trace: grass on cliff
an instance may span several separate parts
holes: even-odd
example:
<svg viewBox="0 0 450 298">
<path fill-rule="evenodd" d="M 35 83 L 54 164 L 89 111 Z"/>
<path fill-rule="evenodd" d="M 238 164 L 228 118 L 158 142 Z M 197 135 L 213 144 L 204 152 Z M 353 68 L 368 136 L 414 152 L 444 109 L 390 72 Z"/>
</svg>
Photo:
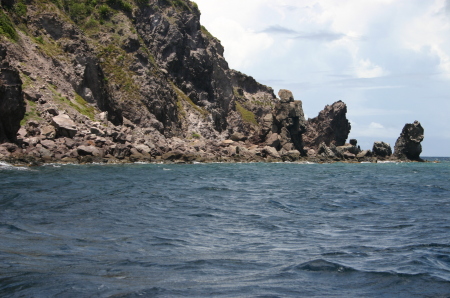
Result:
<svg viewBox="0 0 450 298">
<path fill-rule="evenodd" d="M 236 101 L 235 104 L 236 105 L 236 109 L 241 116 L 244 121 L 251 124 L 258 125 L 258 123 L 256 119 L 255 114 L 248 110 L 243 107 L 240 103 Z"/>
<path fill-rule="evenodd" d="M 131 69 L 132 64 L 134 61 L 124 50 L 114 45 L 109 45 L 100 50 L 99 59 L 103 59 L 101 63 L 102 67 L 105 72 L 108 83 L 114 83 L 121 91 L 125 93 L 128 98 L 132 99 L 136 99 L 140 98 L 139 88 L 136 84 L 133 79 L 133 73 L 128 69 Z"/>
<path fill-rule="evenodd" d="M 17 41 L 19 37 L 13 24 L 9 17 L 2 11 L 4 10 L 0 10 L 0 35 L 2 35 L 12 40 Z"/>
<path fill-rule="evenodd" d="M 21 127 L 22 126 L 26 124 L 29 121 L 33 120 L 38 121 L 42 120 L 39 113 L 36 109 L 36 102 L 25 100 L 26 104 L 26 111 L 24 117 L 20 122 Z"/>
<path fill-rule="evenodd" d="M 185 112 L 182 106 L 181 100 L 186 102 L 193 108 L 198 112 L 205 118 L 208 116 L 209 112 L 205 109 L 197 105 L 180 89 L 173 83 L 171 83 L 173 89 L 176 93 L 178 97 L 177 105 L 181 114 L 185 117 Z"/>
<path fill-rule="evenodd" d="M 94 107 L 84 100 L 79 94 L 75 93 L 75 97 L 73 101 L 63 96 L 61 96 L 61 94 L 56 91 L 56 87 L 52 85 L 48 85 L 49 89 L 52 91 L 54 99 L 64 105 L 69 106 L 76 110 L 76 111 L 92 120 L 95 120 L 95 115 L 100 112 Z"/>
</svg>

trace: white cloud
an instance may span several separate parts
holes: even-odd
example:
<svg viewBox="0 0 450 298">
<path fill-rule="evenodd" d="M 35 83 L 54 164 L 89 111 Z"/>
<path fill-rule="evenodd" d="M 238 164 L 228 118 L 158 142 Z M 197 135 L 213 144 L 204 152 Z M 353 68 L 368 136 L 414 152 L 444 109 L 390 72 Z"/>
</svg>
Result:
<svg viewBox="0 0 450 298">
<path fill-rule="evenodd" d="M 263 32 L 256 32 L 250 29 L 244 27 L 236 21 L 225 17 L 219 17 L 210 23 L 208 29 L 212 32 L 222 32 L 218 37 L 225 49 L 225 55 L 231 67 L 237 69 L 248 68 L 253 64 L 258 62 L 258 60 L 254 59 L 255 53 L 258 53 L 270 47 L 273 43 L 273 39 L 267 34 Z M 227 28 L 226 30 L 222 30 L 222 28 Z"/>
<path fill-rule="evenodd" d="M 385 127 L 382 124 L 374 122 L 371 122 L 369 126 L 370 129 L 382 129 Z"/>
<path fill-rule="evenodd" d="M 361 59 L 357 62 L 356 71 L 356 76 L 359 78 L 373 78 L 378 77 L 389 74 L 381 68 L 383 67 L 381 67 L 375 64 L 368 59 Z"/>
<path fill-rule="evenodd" d="M 374 140 L 391 138 L 389 139 L 395 138 L 399 136 L 402 128 L 396 127 L 386 127 L 380 123 L 374 122 L 369 123 L 371 124 L 358 123 L 354 121 L 350 121 L 351 123 L 351 132 L 350 134 L 352 138 L 369 137 Z"/>
</svg>

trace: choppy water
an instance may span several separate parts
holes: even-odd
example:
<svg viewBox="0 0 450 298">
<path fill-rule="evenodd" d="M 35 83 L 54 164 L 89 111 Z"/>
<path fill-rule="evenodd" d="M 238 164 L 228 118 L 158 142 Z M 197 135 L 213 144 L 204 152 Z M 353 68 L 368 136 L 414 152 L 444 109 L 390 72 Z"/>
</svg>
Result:
<svg viewBox="0 0 450 298">
<path fill-rule="evenodd" d="M 357 164 L 246 164 L 46 166 L 28 169 L 0 164 L 0 297 L 136 297 L 359 297 L 450 297 L 450 159 L 442 159 L 441 163 Z"/>
</svg>

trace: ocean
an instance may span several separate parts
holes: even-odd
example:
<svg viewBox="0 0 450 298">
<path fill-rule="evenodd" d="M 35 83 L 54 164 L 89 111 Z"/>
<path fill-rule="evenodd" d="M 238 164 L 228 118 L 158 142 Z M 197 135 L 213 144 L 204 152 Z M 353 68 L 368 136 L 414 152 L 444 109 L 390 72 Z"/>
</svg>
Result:
<svg viewBox="0 0 450 298">
<path fill-rule="evenodd" d="M 440 158 L 440 163 L 326 164 L 274 163 L 210 164 L 49 165 L 31 168 L 14 167 L 4 163 L 0 164 L 0 297 L 450 297 L 450 158 Z"/>
</svg>

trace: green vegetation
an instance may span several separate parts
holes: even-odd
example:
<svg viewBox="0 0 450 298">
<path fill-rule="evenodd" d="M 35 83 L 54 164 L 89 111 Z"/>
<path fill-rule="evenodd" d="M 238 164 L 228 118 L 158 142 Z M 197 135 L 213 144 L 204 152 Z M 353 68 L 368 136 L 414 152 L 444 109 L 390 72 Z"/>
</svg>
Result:
<svg viewBox="0 0 450 298">
<path fill-rule="evenodd" d="M 72 105 L 74 104 L 70 101 L 72 107 L 73 107 L 80 113 L 88 117 L 92 120 L 95 120 L 95 115 L 98 111 L 91 105 L 82 98 L 79 94 L 75 93 L 75 99 L 76 105 Z"/>
<path fill-rule="evenodd" d="M 131 13 L 133 9 L 133 5 L 128 2 L 123 0 L 108 0 L 106 1 L 109 6 L 113 7 L 128 13 Z"/>
<path fill-rule="evenodd" d="M 188 4 L 183 0 L 163 0 L 163 4 L 164 3 L 169 6 L 171 6 L 177 9 L 184 11 L 192 11 L 192 10 Z"/>
<path fill-rule="evenodd" d="M 73 101 L 63 96 L 58 92 L 56 90 L 56 86 L 52 85 L 48 85 L 49 89 L 52 91 L 54 99 L 64 105 L 69 106 L 73 108 L 81 114 L 86 116 L 92 120 L 95 120 L 95 115 L 99 111 L 91 105 L 82 98 L 79 94 L 75 93 L 75 97 Z"/>
<path fill-rule="evenodd" d="M 233 93 L 236 98 L 244 99 L 245 101 L 245 97 L 239 93 L 239 91 L 237 90 L 241 89 L 237 87 L 233 87 Z"/>
<path fill-rule="evenodd" d="M 21 121 L 20 124 L 21 126 L 25 125 L 28 121 L 33 120 L 34 120 L 38 121 L 42 119 L 39 114 L 36 110 L 36 102 L 26 100 L 27 107 L 27 111 L 25 113 L 24 117 Z"/>
<path fill-rule="evenodd" d="M 206 118 L 209 113 L 207 110 L 197 105 L 180 89 L 173 83 L 171 83 L 172 86 L 176 93 L 177 93 L 178 97 L 179 100 L 183 100 L 188 103 L 198 112 L 204 117 Z"/>
<path fill-rule="evenodd" d="M 250 111 L 246 109 L 238 102 L 236 102 L 235 105 L 236 105 L 236 109 L 239 113 L 244 121 L 251 124 L 258 125 L 255 115 Z"/>
<path fill-rule="evenodd" d="M 191 136 L 193 137 L 191 138 L 200 139 L 201 137 L 201 135 L 195 132 L 192 132 Z"/>
<path fill-rule="evenodd" d="M 26 4 L 22 3 L 22 1 L 19 2 L 14 5 L 14 6 L 13 10 L 16 15 L 20 17 L 25 17 L 27 13 L 27 8 Z"/>
<path fill-rule="evenodd" d="M 102 67 L 106 75 L 107 81 L 115 84 L 119 87 L 121 91 L 126 93 L 127 97 L 131 99 L 136 99 L 140 98 L 139 88 L 136 84 L 133 79 L 133 74 L 131 70 L 132 63 L 134 62 L 133 58 L 122 49 L 117 46 L 111 44 L 107 46 L 100 50 L 99 58 L 103 58 Z"/>
<path fill-rule="evenodd" d="M 35 41 L 40 44 L 44 45 L 45 44 L 44 40 L 42 36 L 39 36 L 35 38 Z"/>
<path fill-rule="evenodd" d="M 11 20 L 9 18 L 3 11 L 4 10 L 0 10 L 0 35 L 6 36 L 6 37 L 15 41 L 17 41 L 19 36 L 18 35 Z"/>
<path fill-rule="evenodd" d="M 201 31 L 203 34 L 204 35 L 209 39 L 214 39 L 219 40 L 211 34 L 202 24 L 201 26 Z"/>
</svg>

